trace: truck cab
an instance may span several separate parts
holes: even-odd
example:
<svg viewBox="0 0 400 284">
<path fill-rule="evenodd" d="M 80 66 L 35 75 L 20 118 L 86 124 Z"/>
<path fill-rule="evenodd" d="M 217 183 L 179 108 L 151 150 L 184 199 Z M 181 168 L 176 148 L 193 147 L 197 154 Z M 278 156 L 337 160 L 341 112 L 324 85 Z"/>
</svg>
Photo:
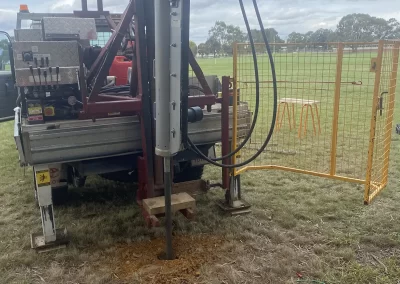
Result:
<svg viewBox="0 0 400 284">
<path fill-rule="evenodd" d="M 10 58 L 9 53 L 9 40 L 4 34 L 0 34 L 0 121 L 10 120 L 14 118 L 14 113 L 13 109 L 15 108 L 17 97 L 17 92 L 14 86 L 14 82 L 11 70 Z"/>
</svg>

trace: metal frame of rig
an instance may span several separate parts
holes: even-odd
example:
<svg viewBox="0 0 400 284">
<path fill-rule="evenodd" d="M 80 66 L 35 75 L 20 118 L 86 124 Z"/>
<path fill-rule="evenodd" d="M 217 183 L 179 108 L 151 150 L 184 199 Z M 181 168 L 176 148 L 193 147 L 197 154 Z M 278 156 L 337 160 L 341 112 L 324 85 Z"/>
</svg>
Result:
<svg viewBox="0 0 400 284">
<path fill-rule="evenodd" d="M 79 187 L 83 185 L 87 175 L 126 171 L 136 172 L 138 184 L 137 199 L 148 225 L 155 226 L 159 224 L 158 216 L 167 216 L 167 257 L 171 258 L 171 213 L 178 210 L 190 219 L 196 202 L 187 192 L 207 189 L 208 184 L 199 177 L 174 184 L 174 174 L 182 173 L 184 167 L 189 165 L 189 169 L 206 164 L 191 149 L 187 139 L 192 139 L 204 155 L 211 157 L 215 156 L 214 143 L 221 142 L 223 155 L 227 155 L 231 150 L 230 112 L 232 112 L 232 82 L 229 77 L 223 77 L 220 89 L 222 97 L 217 96 L 218 89 L 209 86 L 215 82 L 215 77 L 205 76 L 189 47 L 190 0 L 155 1 L 131 0 L 122 15 L 113 15 L 103 9 L 103 2 L 98 0 L 98 11 L 88 11 L 87 0 L 82 0 L 82 11 L 76 11 L 72 14 L 38 14 L 20 10 L 17 19 L 16 41 L 10 44 L 12 59 L 12 70 L 19 96 L 15 113 L 15 126 L 14 135 L 19 153 L 21 166 L 34 166 L 35 191 L 41 214 L 43 232 L 31 235 L 32 248 L 47 249 L 68 243 L 66 229 L 56 229 L 53 205 L 57 191 L 71 184 Z M 222 183 L 217 185 L 226 190 L 225 199 L 220 205 L 229 211 L 248 212 L 249 205 L 240 201 L 240 178 L 232 178 L 227 167 L 222 172 Z M 97 31 L 108 31 L 113 32 L 103 48 L 90 46 L 90 41 L 95 40 Z M 128 80 L 123 86 L 115 86 L 116 76 L 110 72 L 114 68 L 120 74 L 125 72 Z M 116 66 L 116 58 L 121 55 L 121 49 L 129 55 L 123 67 Z M 28 30 L 21 29 L 22 20 L 33 20 L 33 27 Z M 232 160 L 226 157 L 223 164 L 229 164 Z M 195 76 L 190 77 L 189 65 Z M 246 115 L 250 121 L 250 111 Z"/>
</svg>

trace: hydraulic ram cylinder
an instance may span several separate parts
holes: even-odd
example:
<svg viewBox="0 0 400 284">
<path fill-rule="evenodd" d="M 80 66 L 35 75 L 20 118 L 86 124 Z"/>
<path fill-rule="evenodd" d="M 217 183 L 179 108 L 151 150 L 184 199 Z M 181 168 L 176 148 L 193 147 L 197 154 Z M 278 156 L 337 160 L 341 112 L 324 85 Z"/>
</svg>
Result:
<svg viewBox="0 0 400 284">
<path fill-rule="evenodd" d="M 171 27 L 170 12 L 170 1 L 166 0 L 155 0 L 155 71 L 156 93 L 156 146 L 155 151 L 157 155 L 164 157 L 171 156 L 170 151 L 170 74 L 170 31 Z"/>
</svg>

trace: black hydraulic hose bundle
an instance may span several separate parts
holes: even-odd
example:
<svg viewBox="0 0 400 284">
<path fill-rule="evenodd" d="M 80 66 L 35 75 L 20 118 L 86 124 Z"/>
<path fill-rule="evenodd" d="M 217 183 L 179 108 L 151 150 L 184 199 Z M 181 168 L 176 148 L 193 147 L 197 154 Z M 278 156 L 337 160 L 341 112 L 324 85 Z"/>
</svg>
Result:
<svg viewBox="0 0 400 284">
<path fill-rule="evenodd" d="M 115 86 L 103 87 L 100 92 L 100 93 L 104 94 L 105 93 L 113 92 L 117 93 L 118 92 L 122 92 L 129 91 L 130 85 L 121 85 L 119 86 Z"/>
<path fill-rule="evenodd" d="M 239 146 L 232 152 L 224 156 L 218 158 L 212 159 L 215 161 L 219 161 L 224 159 L 229 158 L 240 151 L 247 143 L 250 139 L 254 131 L 258 118 L 259 109 L 260 101 L 259 99 L 260 95 L 260 90 L 259 73 L 257 57 L 255 46 L 249 23 L 247 17 L 242 0 L 239 0 L 246 28 L 248 35 L 252 53 L 254 68 L 254 74 L 256 79 L 255 82 L 256 94 L 256 98 L 254 116 L 249 132 Z"/>
<path fill-rule="evenodd" d="M 11 42 L 12 44 L 12 39 L 8 33 L 4 31 L 0 31 L 0 34 L 2 34 L 6 36 L 8 39 L 10 44 Z"/>
<path fill-rule="evenodd" d="M 261 18 L 256 0 L 253 0 L 254 7 L 260 27 L 263 38 L 267 51 L 271 67 L 271 71 L 273 84 L 273 98 L 274 96 L 273 115 L 269 132 L 261 148 L 251 157 L 245 161 L 238 164 L 231 165 L 221 164 L 216 161 L 231 157 L 240 151 L 245 145 L 250 138 L 254 129 L 255 124 L 256 124 L 259 107 L 259 82 L 257 58 L 253 39 L 250 30 L 250 28 L 242 0 L 239 0 L 242 13 L 246 26 L 252 51 L 254 64 L 256 85 L 256 108 L 253 122 L 250 131 L 242 143 L 231 153 L 225 156 L 214 159 L 209 158 L 198 149 L 194 143 L 188 138 L 188 141 L 192 151 L 196 153 L 197 155 L 211 164 L 219 167 L 228 168 L 234 168 L 244 166 L 255 160 L 265 149 L 271 140 L 275 128 L 277 113 L 277 103 L 278 99 L 277 92 L 277 83 L 275 66 L 272 53 Z"/>
</svg>

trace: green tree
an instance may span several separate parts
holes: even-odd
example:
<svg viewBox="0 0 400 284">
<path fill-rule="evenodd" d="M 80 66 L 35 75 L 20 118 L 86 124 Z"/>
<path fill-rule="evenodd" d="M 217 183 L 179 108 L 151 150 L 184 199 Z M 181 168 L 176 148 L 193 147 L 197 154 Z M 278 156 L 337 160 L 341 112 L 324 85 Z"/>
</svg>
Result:
<svg viewBox="0 0 400 284">
<path fill-rule="evenodd" d="M 305 41 L 305 35 L 297 32 L 293 32 L 289 34 L 287 39 L 287 43 L 304 43 Z"/>
<path fill-rule="evenodd" d="M 313 33 L 310 38 L 311 43 L 312 42 L 319 43 L 323 43 L 328 42 L 329 39 L 331 34 L 333 33 L 333 31 L 329 29 L 323 29 L 321 28 L 314 32 Z"/>
<path fill-rule="evenodd" d="M 386 38 L 389 39 L 400 39 L 400 24 L 396 19 L 392 18 L 388 20 L 387 23 L 389 27 L 388 28 L 388 33 L 386 34 Z"/>
<path fill-rule="evenodd" d="M 205 43 L 202 43 L 198 45 L 198 54 L 202 57 L 207 54 L 206 51 L 206 47 Z"/>
<path fill-rule="evenodd" d="M 216 21 L 215 25 L 209 30 L 209 37 L 206 43 L 208 42 L 208 47 L 215 50 L 209 53 L 222 53 L 230 55 L 232 54 L 232 46 L 234 42 L 245 42 L 246 38 L 245 34 L 241 31 L 240 27 L 232 25 L 228 25 L 222 21 Z"/>
<path fill-rule="evenodd" d="M 289 34 L 287 39 L 287 43 L 295 44 L 297 45 L 288 45 L 288 51 L 297 51 L 304 46 L 298 45 L 299 44 L 304 43 L 306 42 L 306 38 L 305 34 L 300 33 L 296 32 L 293 32 Z"/>
<path fill-rule="evenodd" d="M 267 28 L 265 30 L 268 42 L 271 43 L 284 43 L 284 39 L 283 41 L 279 36 L 278 32 L 273 28 Z M 252 36 L 255 43 L 264 43 L 264 41 L 261 30 L 253 29 L 251 31 Z"/>
<path fill-rule="evenodd" d="M 189 41 L 189 45 L 192 52 L 195 57 L 196 57 L 196 56 L 198 52 L 198 48 L 195 42 L 191 41 Z"/>
<path fill-rule="evenodd" d="M 287 43 L 295 43 L 300 44 L 304 43 L 313 42 L 313 40 L 315 40 L 314 32 L 312 31 L 307 31 L 309 32 L 302 34 L 304 33 L 292 32 L 292 33 L 288 35 Z M 302 49 L 308 46 L 308 45 L 294 45 L 288 46 L 288 48 L 290 51 L 297 51 L 300 49 Z"/>
<path fill-rule="evenodd" d="M 280 38 L 278 32 L 273 28 L 267 28 L 265 30 L 268 42 L 271 44 L 280 43 L 284 43 L 285 41 Z M 252 29 L 251 32 L 253 39 L 255 43 L 263 43 L 264 45 L 264 39 L 261 31 L 256 29 Z M 263 45 L 257 45 L 257 50 L 259 53 L 261 49 L 264 53 L 265 51 L 265 46 Z M 276 51 L 277 50 L 278 50 L 282 47 L 278 45 L 276 46 L 272 45 L 272 49 Z"/>
<path fill-rule="evenodd" d="M 323 29 L 321 28 L 311 34 L 309 41 L 314 43 L 313 47 L 316 48 L 320 46 L 321 46 L 325 49 L 329 48 L 328 47 L 327 43 L 329 42 L 332 37 L 333 31 L 329 29 Z"/>
<path fill-rule="evenodd" d="M 350 14 L 343 17 L 338 24 L 335 31 L 328 29 L 319 29 L 316 31 L 310 31 L 304 34 L 296 32 L 293 32 L 288 35 L 287 43 L 314 43 L 301 46 L 294 45 L 288 46 L 288 50 L 296 51 L 305 47 L 317 48 L 321 46 L 328 50 L 329 46 L 325 43 L 330 42 L 346 41 L 363 42 L 370 42 L 382 39 L 400 39 L 400 24 L 396 19 L 392 18 L 388 20 L 371 16 L 367 14 Z"/>
<path fill-rule="evenodd" d="M 367 14 L 350 14 L 343 17 L 338 24 L 336 32 L 339 40 L 344 41 L 351 41 L 370 42 L 375 40 L 391 38 L 393 35 L 394 37 L 393 31 L 397 32 L 397 25 L 396 21 L 391 20 L 387 21 L 385 19 L 373 17 Z"/>
<path fill-rule="evenodd" d="M 319 48 L 321 45 L 324 49 L 328 49 L 329 47 L 327 43 L 337 41 L 336 36 L 336 32 L 329 29 L 323 29 L 321 28 L 314 32 L 310 31 L 304 34 L 296 32 L 293 32 L 289 34 L 287 39 L 287 43 L 298 43 L 299 45 L 289 45 L 288 48 L 291 51 L 297 51 L 306 47 Z M 301 45 L 303 43 L 313 43 L 311 44 Z"/>
<path fill-rule="evenodd" d="M 308 31 L 308 32 L 304 34 L 304 43 L 311 42 L 312 42 L 313 33 L 315 32 L 312 31 Z"/>
<path fill-rule="evenodd" d="M 206 42 L 205 45 L 206 49 L 205 47 L 206 54 L 213 54 L 214 57 L 221 52 L 221 49 L 222 47 L 219 41 L 214 37 L 209 37 Z"/>
</svg>

